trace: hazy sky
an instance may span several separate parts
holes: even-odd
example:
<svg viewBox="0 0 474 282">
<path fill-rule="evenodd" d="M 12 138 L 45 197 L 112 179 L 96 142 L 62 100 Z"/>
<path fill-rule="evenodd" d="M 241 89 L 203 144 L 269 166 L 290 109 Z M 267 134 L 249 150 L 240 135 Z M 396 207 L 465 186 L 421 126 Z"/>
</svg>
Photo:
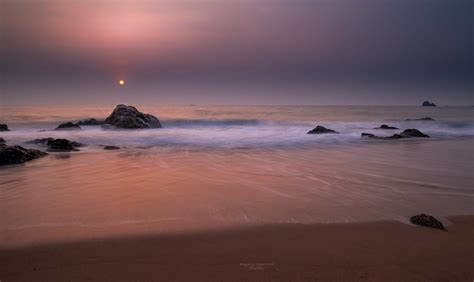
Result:
<svg viewBox="0 0 474 282">
<path fill-rule="evenodd" d="M 5 105 L 28 104 L 105 104 L 119 102 L 161 104 L 418 104 L 427 99 L 442 104 L 474 104 L 474 0 L 246 0 L 168 0 L 80 0 L 0 0 L 0 17 L 1 103 Z M 117 85 L 119 78 L 126 81 L 124 88 Z"/>
</svg>

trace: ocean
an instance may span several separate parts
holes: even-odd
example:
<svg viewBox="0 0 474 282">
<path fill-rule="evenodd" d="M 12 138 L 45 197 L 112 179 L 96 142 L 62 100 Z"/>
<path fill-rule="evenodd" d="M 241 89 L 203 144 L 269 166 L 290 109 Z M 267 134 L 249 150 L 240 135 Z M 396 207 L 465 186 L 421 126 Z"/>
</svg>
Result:
<svg viewBox="0 0 474 282">
<path fill-rule="evenodd" d="M 12 131 L 0 133 L 8 144 L 45 150 L 42 146 L 25 143 L 32 139 L 49 137 L 63 138 L 87 144 L 76 153 L 51 153 L 46 157 L 20 165 L 0 167 L 0 242 L 8 246 L 34 244 L 50 240 L 63 241 L 134 234 L 193 231 L 279 223 L 329 223 L 394 220 L 406 222 L 411 214 L 428 213 L 441 217 L 474 214 L 474 107 L 296 106 L 169 106 L 135 105 L 140 111 L 157 115 L 164 128 L 141 130 L 105 130 L 98 126 L 83 126 L 81 131 L 53 131 L 59 123 L 93 117 L 102 120 L 112 111 L 115 105 L 100 107 L 59 107 L 1 108 L 0 123 L 7 123 Z M 408 128 L 416 128 L 429 135 L 430 139 L 374 140 L 360 138 L 362 131 L 387 137 Z M 318 125 L 336 130 L 340 134 L 310 135 L 305 133 Z M 375 130 L 382 124 L 396 126 L 401 130 Z M 103 145 L 120 146 L 121 150 L 105 151 Z M 435 121 L 412 120 L 431 116 Z"/>
</svg>

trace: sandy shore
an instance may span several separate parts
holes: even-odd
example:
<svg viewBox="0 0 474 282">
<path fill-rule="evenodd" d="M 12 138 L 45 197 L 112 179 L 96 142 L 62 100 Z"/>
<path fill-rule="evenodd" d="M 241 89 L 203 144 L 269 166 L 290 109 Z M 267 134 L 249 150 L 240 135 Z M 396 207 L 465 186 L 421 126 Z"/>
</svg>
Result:
<svg viewBox="0 0 474 282">
<path fill-rule="evenodd" d="M 5 281 L 119 281 L 127 280 L 142 281 L 289 281 L 339 280 L 346 281 L 362 280 L 377 281 L 470 281 L 474 280 L 474 216 L 452 217 L 448 232 L 394 222 L 343 224 L 320 224 L 308 225 L 294 224 L 265 226 L 213 232 L 137 237 L 46 245 L 2 250 L 0 256 L 0 280 Z"/>
</svg>

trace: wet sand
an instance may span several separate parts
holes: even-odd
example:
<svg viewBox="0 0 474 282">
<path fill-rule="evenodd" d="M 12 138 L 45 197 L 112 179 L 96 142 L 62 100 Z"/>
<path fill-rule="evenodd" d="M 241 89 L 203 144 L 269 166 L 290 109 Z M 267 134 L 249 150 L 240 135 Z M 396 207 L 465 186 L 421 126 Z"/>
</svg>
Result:
<svg viewBox="0 0 474 282">
<path fill-rule="evenodd" d="M 332 281 L 472 281 L 474 277 L 474 216 L 451 217 L 448 232 L 395 222 L 332 224 L 285 224 L 243 228 L 220 231 L 189 233 L 166 234 L 142 237 L 131 237 L 62 243 L 3 249 L 0 254 L 0 280 L 5 281 L 165 281 Z"/>
</svg>

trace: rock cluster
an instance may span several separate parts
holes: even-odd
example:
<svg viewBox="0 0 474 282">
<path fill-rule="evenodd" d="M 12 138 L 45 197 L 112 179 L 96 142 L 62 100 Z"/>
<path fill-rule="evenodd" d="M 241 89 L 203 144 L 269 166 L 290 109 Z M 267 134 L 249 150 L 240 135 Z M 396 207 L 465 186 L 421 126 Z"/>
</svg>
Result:
<svg viewBox="0 0 474 282">
<path fill-rule="evenodd" d="M 414 224 L 423 226 L 437 229 L 446 230 L 446 229 L 442 222 L 438 220 L 434 217 L 426 214 L 420 214 L 418 215 L 413 216 L 410 218 L 410 222 Z"/>
<path fill-rule="evenodd" d="M 401 133 L 397 134 L 393 134 L 392 136 L 386 137 L 382 137 L 369 133 L 361 133 L 361 137 L 379 139 L 385 140 L 389 139 L 393 139 L 412 138 L 429 138 L 430 136 L 425 134 L 420 131 L 416 129 L 407 129 Z"/>
<path fill-rule="evenodd" d="M 150 114 L 146 114 L 139 111 L 134 107 L 120 104 L 116 106 L 112 113 L 106 118 L 102 126 L 106 128 L 110 128 L 139 129 L 157 128 L 161 128 L 161 124 L 159 120 L 154 116 Z"/>
<path fill-rule="evenodd" d="M 48 151 L 55 151 L 59 152 L 70 151 L 80 151 L 76 148 L 79 147 L 84 146 L 84 144 L 78 142 L 72 141 L 65 139 L 57 139 L 49 137 L 50 138 L 46 138 L 36 139 L 26 142 L 27 143 L 32 144 L 43 145 L 47 145 L 48 149 Z"/>
<path fill-rule="evenodd" d="M 52 140 L 47 141 L 46 145 L 48 146 L 48 151 L 64 152 L 73 151 L 78 151 L 80 150 L 76 148 L 84 145 L 83 144 L 65 139 L 54 139 Z"/>
<path fill-rule="evenodd" d="M 28 149 L 24 148 L 20 146 L 8 146 L 4 144 L 0 144 L 0 165 L 18 164 L 22 163 L 42 157 L 47 155 L 47 153 L 38 150 Z"/>
<path fill-rule="evenodd" d="M 330 133 L 337 134 L 338 132 L 334 130 L 326 128 L 322 126 L 318 125 L 313 129 L 307 132 L 307 134 L 326 134 Z"/>
</svg>

